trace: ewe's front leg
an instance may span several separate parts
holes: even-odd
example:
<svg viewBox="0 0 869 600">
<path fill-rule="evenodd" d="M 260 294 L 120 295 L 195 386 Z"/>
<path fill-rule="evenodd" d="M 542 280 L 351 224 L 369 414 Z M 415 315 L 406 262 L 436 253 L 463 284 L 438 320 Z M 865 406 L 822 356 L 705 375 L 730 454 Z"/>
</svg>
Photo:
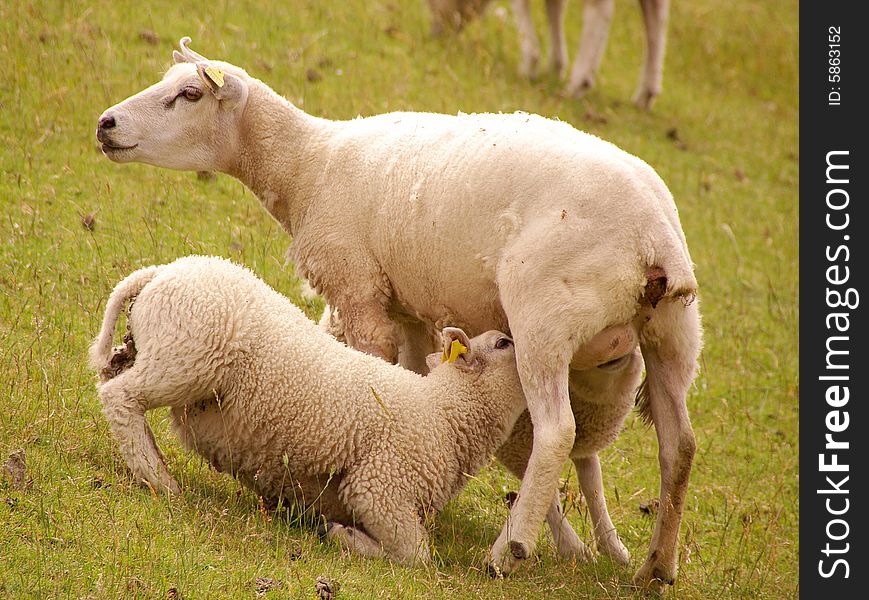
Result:
<svg viewBox="0 0 869 600">
<path fill-rule="evenodd" d="M 567 385 L 568 371 L 568 357 L 562 357 L 560 367 L 546 369 L 546 361 L 538 362 L 533 351 L 529 348 L 523 349 L 517 335 L 516 344 L 519 372 L 533 426 L 533 451 L 522 479 L 519 493 L 510 515 L 492 549 L 492 567 L 495 572 L 509 573 L 515 570 L 522 561 L 531 557 L 535 549 L 540 526 L 543 522 L 555 494 L 562 467 L 570 452 L 575 437 L 575 423 L 569 400 Z"/>
</svg>

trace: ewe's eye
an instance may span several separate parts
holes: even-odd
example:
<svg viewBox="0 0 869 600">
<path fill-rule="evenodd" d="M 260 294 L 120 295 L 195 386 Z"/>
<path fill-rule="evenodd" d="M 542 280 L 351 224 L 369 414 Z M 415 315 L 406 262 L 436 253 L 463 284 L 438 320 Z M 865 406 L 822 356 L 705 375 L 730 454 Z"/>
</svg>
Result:
<svg viewBox="0 0 869 600">
<path fill-rule="evenodd" d="M 495 349 L 505 349 L 513 346 L 513 341 L 508 338 L 504 337 L 498 339 L 495 344 Z"/>
<path fill-rule="evenodd" d="M 194 102 L 198 101 L 202 96 L 202 91 L 193 87 L 189 87 L 182 90 L 181 94 L 187 101 Z"/>
</svg>

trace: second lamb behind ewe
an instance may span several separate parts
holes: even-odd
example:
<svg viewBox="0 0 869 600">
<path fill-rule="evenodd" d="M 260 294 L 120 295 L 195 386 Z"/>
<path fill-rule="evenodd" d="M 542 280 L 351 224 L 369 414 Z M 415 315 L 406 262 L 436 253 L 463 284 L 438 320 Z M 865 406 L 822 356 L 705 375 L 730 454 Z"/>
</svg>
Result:
<svg viewBox="0 0 869 600">
<path fill-rule="evenodd" d="M 280 500 L 317 511 L 332 522 L 327 535 L 351 550 L 369 556 L 385 556 L 405 563 L 430 561 L 428 537 L 422 518 L 441 509 L 502 444 L 525 407 L 511 338 L 494 330 L 469 340 L 462 330 L 448 327 L 443 333 L 445 354 L 453 354 L 425 377 L 347 347 L 316 326 L 295 305 L 244 268 L 220 258 L 192 256 L 168 264 L 137 270 L 118 284 L 109 298 L 101 331 L 90 349 L 90 363 L 100 373 L 98 391 L 105 415 L 133 474 L 158 489 L 179 492 L 145 418 L 146 410 L 169 405 L 173 426 L 185 446 L 204 456 L 217 470 L 231 473 L 270 502 Z M 112 340 L 119 316 L 130 300 L 126 346 L 112 348 Z M 428 356 L 430 365 L 441 360 L 438 354 Z"/>
</svg>

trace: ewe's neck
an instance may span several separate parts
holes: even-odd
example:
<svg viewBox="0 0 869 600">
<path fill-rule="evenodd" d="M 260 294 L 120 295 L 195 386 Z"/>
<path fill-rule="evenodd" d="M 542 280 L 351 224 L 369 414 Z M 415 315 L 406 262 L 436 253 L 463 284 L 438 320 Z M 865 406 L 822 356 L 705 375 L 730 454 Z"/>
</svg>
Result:
<svg viewBox="0 0 869 600">
<path fill-rule="evenodd" d="M 300 110 L 259 81 L 252 79 L 247 105 L 241 118 L 237 150 L 226 171 L 250 188 L 274 218 L 292 235 L 304 218 L 323 156 L 323 143 L 330 130 L 330 121 L 313 117 Z"/>
</svg>

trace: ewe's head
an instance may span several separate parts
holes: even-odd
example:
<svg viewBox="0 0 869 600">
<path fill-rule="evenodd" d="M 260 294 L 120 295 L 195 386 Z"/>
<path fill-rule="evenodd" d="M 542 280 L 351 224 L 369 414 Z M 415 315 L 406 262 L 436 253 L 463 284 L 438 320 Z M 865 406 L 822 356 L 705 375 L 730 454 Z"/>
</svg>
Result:
<svg viewBox="0 0 869 600">
<path fill-rule="evenodd" d="M 520 389 L 516 365 L 513 340 L 505 334 L 498 331 L 489 331 L 471 339 L 460 328 L 448 327 L 442 331 L 443 352 L 427 355 L 426 362 L 431 372 L 437 369 L 456 369 L 460 372 L 477 375 L 490 374 L 506 383 L 514 383 Z"/>
<path fill-rule="evenodd" d="M 175 64 L 165 74 L 161 81 L 105 111 L 99 119 L 96 135 L 106 156 L 116 162 L 142 162 L 156 166 L 182 170 L 220 170 L 224 157 L 231 155 L 235 149 L 238 121 L 247 103 L 249 78 L 243 70 L 227 63 L 209 60 L 189 49 L 190 37 L 183 37 L 180 42 L 181 52 L 173 51 Z"/>
</svg>

